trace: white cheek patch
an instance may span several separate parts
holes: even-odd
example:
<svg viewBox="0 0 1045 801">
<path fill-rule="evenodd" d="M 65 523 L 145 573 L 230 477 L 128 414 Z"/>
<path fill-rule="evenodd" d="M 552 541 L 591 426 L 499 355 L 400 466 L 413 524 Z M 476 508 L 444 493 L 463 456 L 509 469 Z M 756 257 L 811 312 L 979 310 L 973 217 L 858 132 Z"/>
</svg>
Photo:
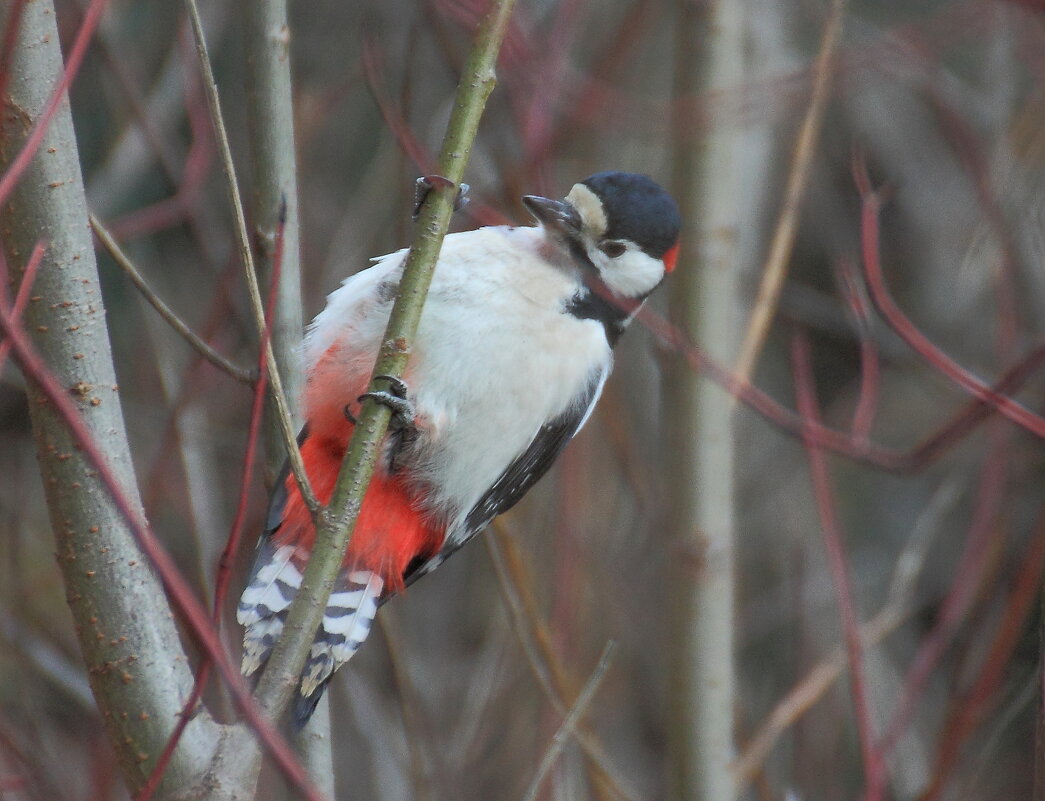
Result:
<svg viewBox="0 0 1045 801">
<path fill-rule="evenodd" d="M 586 185 L 579 183 L 574 185 L 565 200 L 575 208 L 581 217 L 585 230 L 595 239 L 600 238 L 606 231 L 608 227 L 608 221 L 601 201 Z"/>
<path fill-rule="evenodd" d="M 665 269 L 663 262 L 629 245 L 625 253 L 614 259 L 601 259 L 600 276 L 605 284 L 615 293 L 623 297 L 635 298 L 646 295 L 654 289 L 664 277 Z"/>
</svg>

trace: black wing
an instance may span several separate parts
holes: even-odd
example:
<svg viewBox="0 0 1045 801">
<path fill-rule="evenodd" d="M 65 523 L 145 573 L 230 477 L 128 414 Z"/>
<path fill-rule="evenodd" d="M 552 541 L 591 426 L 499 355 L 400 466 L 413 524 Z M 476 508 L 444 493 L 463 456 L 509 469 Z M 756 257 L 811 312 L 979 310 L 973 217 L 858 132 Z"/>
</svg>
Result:
<svg viewBox="0 0 1045 801">
<path fill-rule="evenodd" d="M 585 389 L 564 412 L 541 427 L 525 450 L 511 463 L 466 515 L 463 534 L 455 534 L 436 555 L 409 567 L 403 576 L 407 585 L 434 569 L 456 550 L 484 529 L 497 516 L 514 506 L 525 494 L 549 469 L 566 445 L 585 423 L 601 392 L 608 370 L 601 369 L 593 373 Z"/>
</svg>

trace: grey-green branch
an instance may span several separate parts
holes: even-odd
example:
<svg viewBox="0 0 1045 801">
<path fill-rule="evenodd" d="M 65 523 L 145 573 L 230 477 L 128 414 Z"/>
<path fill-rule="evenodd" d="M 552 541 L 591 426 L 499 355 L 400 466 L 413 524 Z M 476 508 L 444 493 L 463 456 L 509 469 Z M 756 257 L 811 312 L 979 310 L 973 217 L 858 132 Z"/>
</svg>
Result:
<svg viewBox="0 0 1045 801">
<path fill-rule="evenodd" d="M 422 206 L 415 235 L 375 369 L 375 375 L 401 376 L 407 364 L 441 246 L 448 229 L 457 194 L 485 104 L 496 83 L 495 64 L 515 0 L 496 0 L 477 30 L 475 42 L 459 82 L 454 106 L 439 157 L 439 171 L 450 183 L 434 185 Z M 367 399 L 362 408 L 329 504 L 320 515 L 312 556 L 276 647 L 259 682 L 256 698 L 272 718 L 282 713 L 293 694 L 346 551 L 392 414 L 387 407 Z M 386 389 L 385 382 L 373 380 L 372 389 Z"/>
</svg>

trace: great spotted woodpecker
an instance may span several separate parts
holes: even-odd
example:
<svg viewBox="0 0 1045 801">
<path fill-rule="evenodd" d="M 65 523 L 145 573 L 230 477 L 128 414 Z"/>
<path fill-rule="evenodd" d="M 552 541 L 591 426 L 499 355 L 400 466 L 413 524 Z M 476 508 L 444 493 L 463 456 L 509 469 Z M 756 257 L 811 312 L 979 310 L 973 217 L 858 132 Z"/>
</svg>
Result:
<svg viewBox="0 0 1045 801">
<path fill-rule="evenodd" d="M 517 501 L 540 478 L 589 417 L 611 369 L 613 347 L 642 302 L 675 266 L 680 228 L 679 211 L 670 196 L 646 175 L 603 171 L 574 185 L 563 201 L 528 195 L 522 201 L 539 224 L 535 227 L 487 227 L 446 236 L 402 385 L 380 399 L 395 407 L 395 421 L 365 499 L 340 574 L 301 678 L 293 714 L 300 725 L 308 719 L 333 671 L 352 656 L 366 638 L 379 605 L 440 564 Z M 376 258 L 373 266 L 345 280 L 310 326 L 305 343 L 307 381 L 302 400 L 307 422 L 301 437 L 302 459 L 319 500 L 328 502 L 371 373 L 401 276 L 406 250 Z M 248 677 L 262 666 L 279 636 L 314 541 L 314 528 L 292 476 L 285 476 L 275 489 L 250 580 L 240 599 L 237 618 L 245 628 L 242 670 Z"/>
</svg>

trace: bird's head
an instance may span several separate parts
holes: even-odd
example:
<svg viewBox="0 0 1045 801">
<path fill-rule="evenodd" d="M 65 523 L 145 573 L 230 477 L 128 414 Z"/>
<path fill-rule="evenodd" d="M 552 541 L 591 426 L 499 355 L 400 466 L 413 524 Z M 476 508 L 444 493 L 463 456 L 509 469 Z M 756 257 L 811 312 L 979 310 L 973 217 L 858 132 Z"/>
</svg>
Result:
<svg viewBox="0 0 1045 801">
<path fill-rule="evenodd" d="M 563 201 L 536 196 L 525 196 L 522 201 L 549 235 L 566 249 L 573 260 L 584 269 L 591 270 L 613 294 L 626 299 L 644 299 L 675 267 L 681 223 L 678 208 L 669 194 L 646 175 L 616 171 L 596 173 L 574 185 Z"/>
</svg>

